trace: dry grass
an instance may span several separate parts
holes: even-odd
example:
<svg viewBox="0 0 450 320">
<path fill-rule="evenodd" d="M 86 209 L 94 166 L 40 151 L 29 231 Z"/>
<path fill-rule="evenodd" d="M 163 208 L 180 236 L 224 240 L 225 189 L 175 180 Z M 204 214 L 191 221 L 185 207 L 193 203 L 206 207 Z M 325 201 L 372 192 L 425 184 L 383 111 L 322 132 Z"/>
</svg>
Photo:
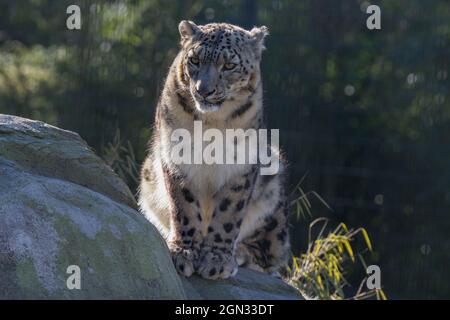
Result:
<svg viewBox="0 0 450 320">
<path fill-rule="evenodd" d="M 358 290 L 354 296 L 347 297 L 344 290 L 349 284 L 346 278 L 349 265 L 360 263 L 364 270 L 368 269 L 362 255 L 368 251 L 372 251 L 372 244 L 365 228 L 350 229 L 342 222 L 336 228 L 329 230 L 329 220 L 325 218 L 319 218 L 310 223 L 308 237 L 308 247 L 305 253 L 293 258 L 292 266 L 289 270 L 289 275 L 287 280 L 301 292 L 304 297 L 311 299 L 329 299 L 333 300 L 354 299 L 372 299 L 387 300 L 386 296 L 382 289 L 366 289 L 366 277 L 362 280 Z M 331 209 L 326 203 L 316 192 L 312 191 L 305 193 L 298 184 L 296 188 L 297 198 L 291 204 L 299 219 L 305 219 L 312 216 L 310 199 L 312 195 L 327 207 Z M 354 244 L 358 235 L 365 244 L 365 249 L 360 252 L 355 252 Z M 314 231 L 320 227 L 319 232 L 313 237 Z"/>
</svg>

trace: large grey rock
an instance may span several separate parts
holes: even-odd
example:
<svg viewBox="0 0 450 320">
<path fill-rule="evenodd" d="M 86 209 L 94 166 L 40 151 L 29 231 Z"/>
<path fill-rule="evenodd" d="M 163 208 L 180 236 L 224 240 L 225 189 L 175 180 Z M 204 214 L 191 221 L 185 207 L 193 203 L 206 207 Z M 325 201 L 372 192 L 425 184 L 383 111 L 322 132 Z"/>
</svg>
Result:
<svg viewBox="0 0 450 320">
<path fill-rule="evenodd" d="M 88 147 L 78 135 L 38 122 L 15 117 L 0 115 L 0 298 L 142 298 L 185 299 L 182 284 L 173 266 L 164 242 L 154 227 L 131 207 L 134 202 L 126 185 Z M 81 270 L 81 290 L 68 290 L 66 284 L 68 265 L 78 265 Z"/>
<path fill-rule="evenodd" d="M 87 145 L 77 134 L 54 127 L 41 122 L 0 114 L 0 299 L 45 299 L 49 298 L 68 299 L 76 298 L 123 299 L 299 299 L 298 292 L 283 282 L 264 274 L 242 269 L 235 278 L 223 281 L 208 281 L 195 276 L 188 279 L 180 278 L 173 267 L 167 247 L 155 228 L 135 210 L 135 201 L 127 186 L 114 173 Z M 81 290 L 69 290 L 66 285 L 68 265 L 78 265 L 81 270 Z"/>
</svg>

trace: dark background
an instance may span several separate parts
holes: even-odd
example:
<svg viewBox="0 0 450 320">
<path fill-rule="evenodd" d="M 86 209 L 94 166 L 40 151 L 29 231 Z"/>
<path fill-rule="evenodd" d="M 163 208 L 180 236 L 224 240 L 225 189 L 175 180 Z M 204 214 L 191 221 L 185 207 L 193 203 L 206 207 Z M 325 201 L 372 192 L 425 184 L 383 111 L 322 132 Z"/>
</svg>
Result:
<svg viewBox="0 0 450 320">
<path fill-rule="evenodd" d="M 390 298 L 450 298 L 450 169 L 450 99 L 449 95 L 450 31 L 450 1 L 401 0 L 370 2 L 381 6 L 382 29 L 373 31 L 366 28 L 368 1 L 297 0 L 195 1 L 140 0 L 130 1 L 92 1 L 0 0 L 0 112 L 44 121 L 77 132 L 101 155 L 106 155 L 114 140 L 126 146 L 121 152 L 126 156 L 134 155 L 138 165 L 143 160 L 153 118 L 155 103 L 169 65 L 178 50 L 178 21 L 189 18 L 200 24 L 219 21 L 230 22 L 249 28 L 255 25 L 267 25 L 270 31 L 263 63 L 266 115 L 270 128 L 280 128 L 281 143 L 290 163 L 290 189 L 306 174 L 302 189 L 317 191 L 334 210 L 329 210 L 317 200 L 312 201 L 313 217 L 293 221 L 294 254 L 305 249 L 307 226 L 313 218 L 328 216 L 335 225 L 341 221 L 352 227 L 366 227 L 375 248 L 367 260 L 380 266 L 384 290 Z M 66 27 L 66 7 L 71 4 L 79 4 L 82 12 L 82 30 L 69 32 Z M 135 169 L 121 172 L 133 190 L 136 186 Z"/>
</svg>

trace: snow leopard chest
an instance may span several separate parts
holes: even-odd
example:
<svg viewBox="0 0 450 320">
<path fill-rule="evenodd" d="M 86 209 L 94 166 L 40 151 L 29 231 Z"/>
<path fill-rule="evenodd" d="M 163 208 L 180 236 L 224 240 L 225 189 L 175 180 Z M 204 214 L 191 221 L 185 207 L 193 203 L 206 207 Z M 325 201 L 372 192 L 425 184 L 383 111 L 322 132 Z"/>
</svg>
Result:
<svg viewBox="0 0 450 320">
<path fill-rule="evenodd" d="M 202 147 L 196 146 L 192 142 L 190 150 L 191 153 L 190 162 L 186 163 L 176 164 L 177 168 L 184 177 L 186 182 L 194 188 L 203 193 L 207 193 L 212 195 L 218 191 L 229 181 L 235 177 L 240 175 L 244 175 L 250 171 L 252 166 L 256 162 L 257 156 L 257 149 L 251 148 L 248 141 L 244 139 L 238 138 L 235 143 L 230 143 L 225 135 L 225 131 L 221 131 L 223 140 L 223 152 L 221 156 L 216 159 L 219 161 L 214 161 L 208 160 L 209 153 L 207 147 L 210 143 L 206 142 L 202 142 Z M 243 162 L 238 156 L 245 149 L 245 159 Z M 172 147 L 175 145 L 172 142 Z"/>
</svg>

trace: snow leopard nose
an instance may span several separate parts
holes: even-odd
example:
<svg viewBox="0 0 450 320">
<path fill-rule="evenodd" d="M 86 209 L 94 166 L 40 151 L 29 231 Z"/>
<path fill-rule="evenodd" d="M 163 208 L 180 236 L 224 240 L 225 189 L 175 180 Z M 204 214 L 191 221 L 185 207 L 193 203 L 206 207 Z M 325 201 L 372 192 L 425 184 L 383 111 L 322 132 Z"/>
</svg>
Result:
<svg viewBox="0 0 450 320">
<path fill-rule="evenodd" d="M 198 94 L 204 98 L 206 98 L 213 94 L 216 90 L 211 88 L 210 87 L 206 81 L 198 81 L 196 84 L 196 90 Z"/>
</svg>

